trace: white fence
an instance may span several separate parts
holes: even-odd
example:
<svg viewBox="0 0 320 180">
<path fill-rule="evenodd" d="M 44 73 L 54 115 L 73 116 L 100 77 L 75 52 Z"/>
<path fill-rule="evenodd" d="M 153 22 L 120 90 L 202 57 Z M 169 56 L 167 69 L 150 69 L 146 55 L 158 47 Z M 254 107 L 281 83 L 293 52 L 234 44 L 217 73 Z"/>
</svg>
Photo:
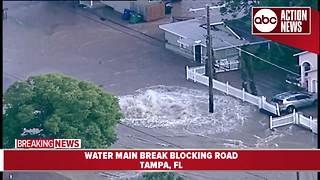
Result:
<svg viewBox="0 0 320 180">
<path fill-rule="evenodd" d="M 275 117 L 270 116 L 270 129 L 274 129 L 273 128 L 287 125 L 291 124 L 295 124 L 297 121 L 298 116 L 296 115 L 298 115 L 295 111 L 294 109 L 294 112 L 291 114 L 286 115 L 279 117 L 273 118 Z"/>
<path fill-rule="evenodd" d="M 221 72 L 225 72 L 229 71 L 238 70 L 240 66 L 240 62 L 237 60 L 233 60 L 231 61 L 227 59 L 220 59 L 222 60 L 217 60 L 216 63 L 218 65 L 217 69 L 216 67 L 215 69 L 217 73 Z M 204 70 L 204 65 L 203 68 Z"/>
<path fill-rule="evenodd" d="M 279 109 L 278 104 L 274 105 L 267 102 L 265 96 L 256 96 L 251 94 L 244 91 L 244 89 L 241 90 L 231 86 L 228 82 L 224 83 L 213 79 L 213 88 L 227 94 L 232 96 L 238 98 L 257 106 L 261 109 L 263 109 L 273 114 L 280 116 L 280 112 Z M 317 119 L 312 119 L 312 117 L 306 117 L 301 114 L 294 112 L 294 113 L 279 117 L 275 117 L 270 116 L 270 127 L 271 129 L 282 126 L 290 124 L 295 124 L 300 125 L 309 129 L 314 133 L 318 134 L 317 123 Z M 209 78 L 203 74 L 206 72 L 203 66 L 199 67 L 189 68 L 187 65 L 186 70 L 186 78 L 205 85 L 208 86 L 209 82 Z"/>
<path fill-rule="evenodd" d="M 295 124 L 300 125 L 311 130 L 312 132 L 317 134 L 318 132 L 317 123 L 317 119 L 312 119 L 311 115 L 309 118 L 304 116 L 301 114 L 295 112 L 295 111 L 291 114 L 289 114 L 284 116 L 273 118 L 274 117 L 270 116 L 270 129 L 290 124 Z"/>
<path fill-rule="evenodd" d="M 256 96 L 246 92 L 245 91 L 244 89 L 241 90 L 231 86 L 228 82 L 224 83 L 213 79 L 213 88 L 227 94 L 237 98 L 242 99 L 242 101 L 248 102 L 259 107 L 261 109 L 263 109 L 273 114 L 280 116 L 280 112 L 278 106 L 271 104 L 267 102 L 265 97 Z M 194 82 L 198 82 L 207 86 L 209 85 L 209 78 L 203 74 L 206 72 L 204 66 L 198 67 L 190 68 L 186 65 L 186 76 L 187 80 L 190 79 L 194 81 Z"/>
</svg>

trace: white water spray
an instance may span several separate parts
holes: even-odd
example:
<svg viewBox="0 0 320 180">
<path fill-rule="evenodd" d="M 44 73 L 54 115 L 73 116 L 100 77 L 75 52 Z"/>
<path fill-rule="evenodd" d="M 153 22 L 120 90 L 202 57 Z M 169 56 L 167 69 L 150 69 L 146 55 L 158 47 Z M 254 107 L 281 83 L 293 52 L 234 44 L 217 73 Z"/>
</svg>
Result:
<svg viewBox="0 0 320 180">
<path fill-rule="evenodd" d="M 191 133 L 212 134 L 231 131 L 238 126 L 242 126 L 245 121 L 250 115 L 254 108 L 251 106 L 231 97 L 222 95 L 214 95 L 215 109 L 215 113 L 208 113 L 208 94 L 206 91 L 189 89 L 188 88 L 168 86 L 156 86 L 139 90 L 133 95 L 129 95 L 120 97 L 120 105 L 125 117 L 122 122 L 130 125 L 151 128 L 159 128 L 163 127 L 170 128 L 177 128 L 186 129 Z"/>
</svg>

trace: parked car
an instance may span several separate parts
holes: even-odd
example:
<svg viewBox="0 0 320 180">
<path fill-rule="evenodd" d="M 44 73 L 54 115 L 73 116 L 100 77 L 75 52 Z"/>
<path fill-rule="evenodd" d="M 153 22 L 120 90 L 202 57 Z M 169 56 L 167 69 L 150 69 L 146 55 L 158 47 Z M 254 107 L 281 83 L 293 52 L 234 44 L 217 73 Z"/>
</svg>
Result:
<svg viewBox="0 0 320 180">
<path fill-rule="evenodd" d="M 279 106 L 280 111 L 285 111 L 289 113 L 292 113 L 295 109 L 309 106 L 316 105 L 317 103 L 317 95 L 315 94 L 310 94 L 306 92 L 286 92 L 284 93 L 278 94 L 274 96 L 271 100 L 273 104 L 278 104 Z"/>
</svg>

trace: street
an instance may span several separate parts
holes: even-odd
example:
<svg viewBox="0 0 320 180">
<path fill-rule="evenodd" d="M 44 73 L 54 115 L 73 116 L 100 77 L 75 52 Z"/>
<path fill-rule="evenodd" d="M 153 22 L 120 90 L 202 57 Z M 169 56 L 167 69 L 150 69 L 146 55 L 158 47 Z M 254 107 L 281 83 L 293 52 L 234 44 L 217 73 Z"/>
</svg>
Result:
<svg viewBox="0 0 320 180">
<path fill-rule="evenodd" d="M 99 17 L 87 10 L 73 7 L 70 3 L 37 1 L 27 2 L 9 2 L 5 1 L 3 6 L 8 7 L 8 18 L 3 23 L 4 90 L 15 81 L 25 79 L 30 76 L 54 72 L 59 72 L 83 80 L 92 81 L 120 98 L 120 105 L 124 112 L 125 118 L 117 128 L 118 141 L 110 148 L 274 148 L 316 148 L 318 136 L 305 129 L 293 125 L 279 128 L 273 131 L 269 129 L 269 117 L 251 105 L 214 91 L 217 105 L 215 114 L 207 114 L 207 87 L 185 80 L 185 65 L 195 65 L 185 58 L 165 49 L 163 43 L 109 21 L 101 21 Z M 242 172 L 220 174 L 213 172 L 204 173 L 203 177 L 185 171 L 185 176 L 190 179 L 230 179 L 238 175 L 243 179 L 292 179 L 296 172 L 280 173 L 254 172 L 253 174 Z M 88 179 L 88 175 L 76 176 L 69 172 L 60 172 L 59 174 L 71 179 Z M 95 178 L 102 179 L 98 173 L 90 173 L 90 180 Z M 316 174 L 310 173 L 306 179 L 313 179 Z M 36 179 L 38 173 L 32 173 L 30 179 Z M 49 179 L 47 176 L 39 179 Z M 14 179 L 19 179 L 20 175 Z"/>
</svg>

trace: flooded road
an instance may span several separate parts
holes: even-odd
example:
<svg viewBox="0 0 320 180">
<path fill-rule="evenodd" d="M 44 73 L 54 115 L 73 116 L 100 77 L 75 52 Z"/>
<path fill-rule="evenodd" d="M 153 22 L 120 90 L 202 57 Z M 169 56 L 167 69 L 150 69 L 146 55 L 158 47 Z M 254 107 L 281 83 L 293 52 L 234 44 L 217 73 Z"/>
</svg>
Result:
<svg viewBox="0 0 320 180">
<path fill-rule="evenodd" d="M 171 52 L 140 37 L 134 36 L 124 29 L 118 30 L 108 21 L 101 22 L 99 18 L 63 3 L 36 1 L 32 2 L 4 2 L 4 6 L 8 7 L 8 19 L 3 22 L 4 80 L 4 89 L 15 81 L 26 78 L 31 75 L 58 72 L 83 80 L 92 81 L 106 90 L 119 97 L 121 107 L 125 116 L 122 122 L 117 128 L 118 140 L 111 148 L 254 148 L 315 148 L 317 144 L 317 136 L 305 129 L 294 125 L 278 128 L 272 132 L 269 128 L 269 117 L 261 113 L 253 106 L 215 91 L 216 112 L 212 114 L 207 113 L 207 87 L 185 80 L 185 66 L 194 64 L 184 58 Z M 186 176 L 192 179 L 215 179 L 231 179 L 234 175 L 248 179 L 263 179 L 246 173 L 238 172 L 234 174 L 205 173 L 185 172 Z M 255 173 L 261 174 L 265 177 L 278 177 L 282 179 L 292 179 L 294 172 L 283 175 L 272 173 Z M 69 174 L 66 171 L 65 176 L 76 177 L 77 173 Z M 90 174 L 100 179 L 105 176 Z"/>
<path fill-rule="evenodd" d="M 155 134 L 165 140 L 184 148 L 259 148 L 315 148 L 317 143 L 317 136 L 309 131 L 295 125 L 286 126 L 272 130 L 269 129 L 269 117 L 259 112 L 257 108 L 240 100 L 221 94 L 214 95 L 215 109 L 214 113 L 208 113 L 208 92 L 204 90 L 191 89 L 183 87 L 171 86 L 153 86 L 155 87 L 145 88 L 138 90 L 132 95 L 120 96 L 120 105 L 125 117 L 122 121 L 123 123 L 141 130 L 146 131 L 150 134 Z M 129 145 L 134 143 L 136 139 L 143 143 L 139 148 L 150 146 L 154 146 L 154 141 L 148 141 L 146 135 L 140 135 L 132 136 L 130 141 L 127 137 L 120 135 L 118 143 Z M 170 144 L 163 144 L 164 147 L 170 147 Z M 161 144 L 160 140 L 157 144 Z"/>
</svg>

